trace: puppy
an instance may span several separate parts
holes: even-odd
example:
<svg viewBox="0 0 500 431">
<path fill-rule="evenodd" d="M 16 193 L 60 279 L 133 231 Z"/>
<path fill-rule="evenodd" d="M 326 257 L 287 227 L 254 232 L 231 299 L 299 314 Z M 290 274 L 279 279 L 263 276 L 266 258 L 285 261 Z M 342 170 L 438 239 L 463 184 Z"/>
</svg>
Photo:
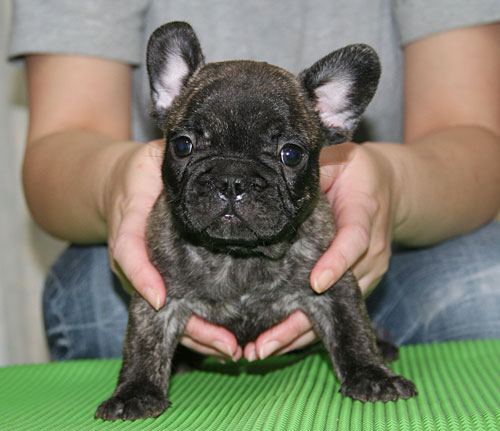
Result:
<svg viewBox="0 0 500 431">
<path fill-rule="evenodd" d="M 116 389 L 111 397 L 100 405 L 95 416 L 106 420 L 147 418 L 159 416 L 169 405 L 167 394 L 173 354 L 189 317 L 193 314 L 230 330 L 243 346 L 296 310 L 306 313 L 329 352 L 344 395 L 363 401 L 386 401 L 412 397 L 417 393 L 412 382 L 393 373 L 384 363 L 376 343 L 360 290 L 350 270 L 331 288 L 322 294 L 316 294 L 309 285 L 309 274 L 315 263 L 331 242 L 335 232 L 330 206 L 319 190 L 319 154 L 323 146 L 342 142 L 349 138 L 376 89 L 380 73 L 378 57 L 369 46 L 351 45 L 327 55 L 297 77 L 275 66 L 251 61 L 234 61 L 206 64 L 196 35 L 188 23 L 174 22 L 158 28 L 149 39 L 147 61 L 155 118 L 165 135 L 166 147 L 162 168 L 164 188 L 150 215 L 146 234 L 150 257 L 164 279 L 168 294 L 165 306 L 157 312 L 137 293 L 132 299 L 122 365 Z"/>
</svg>

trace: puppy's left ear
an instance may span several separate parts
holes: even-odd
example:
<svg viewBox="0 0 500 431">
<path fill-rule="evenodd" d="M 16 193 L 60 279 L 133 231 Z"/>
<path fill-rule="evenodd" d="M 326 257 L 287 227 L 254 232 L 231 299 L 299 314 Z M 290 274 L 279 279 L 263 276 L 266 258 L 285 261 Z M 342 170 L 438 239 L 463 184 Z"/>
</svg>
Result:
<svg viewBox="0 0 500 431">
<path fill-rule="evenodd" d="M 155 29 L 149 40 L 147 50 L 147 64 L 153 108 L 152 116 L 161 128 L 164 123 L 168 109 L 197 69 L 204 65 L 204 57 L 197 37 L 191 26 L 184 22 L 172 22 Z"/>
<path fill-rule="evenodd" d="M 321 123 L 328 133 L 328 144 L 334 144 L 342 142 L 351 138 L 363 112 L 375 93 L 381 73 L 381 66 L 377 55 L 373 49 L 367 45 L 361 44 L 353 44 L 345 47 L 329 54 L 318 61 L 309 68 L 300 73 L 298 77 L 320 117 Z"/>
</svg>

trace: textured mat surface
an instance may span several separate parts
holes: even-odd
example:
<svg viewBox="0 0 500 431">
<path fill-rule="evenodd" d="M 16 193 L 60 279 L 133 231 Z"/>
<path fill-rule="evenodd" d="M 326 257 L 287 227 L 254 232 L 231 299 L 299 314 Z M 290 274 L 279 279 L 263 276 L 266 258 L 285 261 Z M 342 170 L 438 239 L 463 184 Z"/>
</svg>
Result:
<svg viewBox="0 0 500 431">
<path fill-rule="evenodd" d="M 420 395 L 415 399 L 386 403 L 363 403 L 342 397 L 338 392 L 339 386 L 326 353 L 319 348 L 312 352 L 277 358 L 251 364 L 241 363 L 225 366 L 208 363 L 206 369 L 173 376 L 169 395 L 173 405 L 159 418 L 129 422 L 106 422 L 92 419 L 96 407 L 113 392 L 120 365 L 118 360 L 86 361 L 5 367 L 0 369 L 0 431 L 142 430 L 202 431 L 319 430 L 416 430 L 500 430 L 500 340 L 489 340 L 402 347 L 400 359 L 393 364 L 391 368 L 416 382 Z"/>
</svg>

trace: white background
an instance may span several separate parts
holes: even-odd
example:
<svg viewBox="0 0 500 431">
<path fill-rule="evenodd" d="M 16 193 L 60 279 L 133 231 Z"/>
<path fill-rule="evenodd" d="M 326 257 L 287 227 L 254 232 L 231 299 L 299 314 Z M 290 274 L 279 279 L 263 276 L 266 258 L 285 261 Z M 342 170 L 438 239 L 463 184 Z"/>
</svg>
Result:
<svg viewBox="0 0 500 431">
<path fill-rule="evenodd" d="M 0 0 L 0 366 L 12 364 L 47 361 L 49 359 L 44 334 L 41 307 L 41 295 L 44 276 L 50 264 L 65 244 L 49 237 L 36 227 L 29 217 L 23 197 L 21 179 L 21 166 L 27 122 L 27 105 L 23 68 L 7 63 L 6 59 L 11 6 L 10 1 Z"/>
</svg>

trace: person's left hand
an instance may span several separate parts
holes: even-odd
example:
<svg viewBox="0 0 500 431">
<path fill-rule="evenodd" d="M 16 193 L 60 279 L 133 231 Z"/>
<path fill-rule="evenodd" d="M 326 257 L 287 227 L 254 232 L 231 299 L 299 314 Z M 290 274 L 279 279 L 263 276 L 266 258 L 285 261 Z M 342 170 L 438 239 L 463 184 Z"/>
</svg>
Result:
<svg viewBox="0 0 500 431">
<path fill-rule="evenodd" d="M 320 294 L 332 286 L 351 267 L 364 294 L 374 288 L 388 268 L 391 251 L 391 241 L 397 201 L 394 196 L 395 190 L 394 172 L 390 163 L 383 155 L 384 144 L 362 144 L 345 143 L 340 145 L 326 148 L 322 151 L 320 159 L 321 173 L 321 188 L 332 204 L 333 216 L 336 221 L 337 233 L 330 246 L 316 264 L 311 273 L 310 280 L 312 288 Z M 317 336 L 308 317 L 301 311 L 296 311 L 284 321 L 261 334 L 256 341 L 248 344 L 243 351 L 247 360 L 262 359 L 272 354 L 279 354 L 302 347 L 316 340 Z"/>
</svg>

